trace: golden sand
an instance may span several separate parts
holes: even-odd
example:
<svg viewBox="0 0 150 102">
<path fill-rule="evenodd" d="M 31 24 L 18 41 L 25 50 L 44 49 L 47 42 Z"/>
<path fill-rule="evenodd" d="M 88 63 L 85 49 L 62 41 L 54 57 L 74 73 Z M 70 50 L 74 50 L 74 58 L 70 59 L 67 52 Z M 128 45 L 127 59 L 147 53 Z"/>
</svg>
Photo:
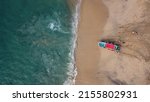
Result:
<svg viewBox="0 0 150 102">
<path fill-rule="evenodd" d="M 82 0 L 81 10 L 78 35 L 77 43 L 76 56 L 76 60 L 77 70 L 78 74 L 76 80 L 76 84 L 134 84 L 150 84 L 150 26 L 150 12 L 149 14 L 150 6 L 150 0 Z M 116 52 L 101 48 L 99 48 L 97 44 L 99 40 L 104 38 L 109 39 L 121 42 L 121 49 L 120 53 L 116 53 Z M 106 9 L 105 4 L 107 7 Z"/>
<path fill-rule="evenodd" d="M 106 7 L 104 5 L 101 0 L 82 0 L 81 9 L 80 19 L 79 26 L 77 43 L 76 58 L 76 62 L 77 70 L 78 74 L 76 80 L 76 84 L 99 84 L 100 82 L 100 80 L 98 80 L 96 75 L 98 68 L 99 61 L 99 57 L 100 53 L 99 52 L 99 48 L 97 45 L 98 42 L 101 34 L 102 34 L 104 26 L 108 16 Z"/>
</svg>

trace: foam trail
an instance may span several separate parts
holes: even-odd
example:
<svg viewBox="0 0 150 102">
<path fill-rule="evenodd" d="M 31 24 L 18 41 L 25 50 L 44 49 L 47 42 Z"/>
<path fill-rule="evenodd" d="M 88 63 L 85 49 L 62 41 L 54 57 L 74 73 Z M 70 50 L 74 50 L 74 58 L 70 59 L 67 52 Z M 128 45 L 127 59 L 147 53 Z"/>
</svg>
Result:
<svg viewBox="0 0 150 102">
<path fill-rule="evenodd" d="M 68 73 L 68 78 L 67 79 L 64 83 L 64 85 L 74 85 L 75 83 L 76 76 L 77 74 L 77 70 L 75 69 L 77 69 L 75 65 L 75 51 L 77 38 L 78 24 L 79 20 L 80 8 L 82 0 L 78 0 L 78 1 L 75 7 L 75 13 L 73 14 L 72 29 L 73 37 L 71 41 L 74 41 L 72 42 L 73 44 L 71 48 L 72 49 L 70 53 L 69 54 L 70 58 L 71 56 L 71 61 L 72 62 L 68 63 L 68 70 L 69 68 L 67 75 Z"/>
</svg>

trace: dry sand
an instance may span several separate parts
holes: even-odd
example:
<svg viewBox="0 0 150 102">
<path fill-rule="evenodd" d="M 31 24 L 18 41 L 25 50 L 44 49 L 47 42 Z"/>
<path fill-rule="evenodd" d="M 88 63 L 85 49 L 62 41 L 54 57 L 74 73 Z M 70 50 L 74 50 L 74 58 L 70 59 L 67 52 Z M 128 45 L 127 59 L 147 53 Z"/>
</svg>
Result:
<svg viewBox="0 0 150 102">
<path fill-rule="evenodd" d="M 150 84 L 150 32 L 150 19 L 149 21 L 150 15 L 149 10 L 150 5 L 150 1 L 148 0 L 103 0 L 109 11 L 109 17 L 105 26 L 103 36 L 101 36 L 101 39 L 105 38 L 106 39 L 111 39 L 115 41 L 118 41 L 122 46 L 121 52 L 118 54 L 114 54 L 114 53 L 104 49 L 101 50 L 101 52 L 99 70 L 99 77 L 100 79 L 102 75 L 104 80 L 102 83 L 103 84 Z"/>
<path fill-rule="evenodd" d="M 150 26 L 150 0 L 103 0 L 104 4 L 103 5 L 102 0 L 82 0 L 81 11 L 81 15 L 80 19 L 79 26 L 76 56 L 76 62 L 78 74 L 76 80 L 76 84 L 150 84 Z M 110 39 L 119 43 L 122 45 L 120 53 L 116 53 L 112 51 L 105 49 L 100 48 L 96 45 L 99 39 Z M 105 4 L 107 7 L 106 9 Z"/>
</svg>

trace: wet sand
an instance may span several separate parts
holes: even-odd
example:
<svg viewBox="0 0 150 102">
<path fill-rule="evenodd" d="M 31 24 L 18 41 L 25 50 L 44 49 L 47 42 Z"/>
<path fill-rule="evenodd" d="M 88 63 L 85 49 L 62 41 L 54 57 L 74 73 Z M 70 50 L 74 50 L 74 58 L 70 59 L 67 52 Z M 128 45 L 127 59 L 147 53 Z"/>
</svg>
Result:
<svg viewBox="0 0 150 102">
<path fill-rule="evenodd" d="M 82 0 L 80 16 L 80 19 L 78 33 L 77 45 L 76 52 L 76 62 L 77 70 L 78 74 L 76 80 L 76 84 L 100 84 L 101 82 L 102 81 L 97 78 L 97 76 L 99 61 L 99 57 L 100 55 L 99 48 L 97 45 L 98 42 L 101 34 L 103 33 L 103 29 L 106 22 L 108 16 L 107 12 L 107 8 L 104 5 L 101 0 Z"/>
</svg>

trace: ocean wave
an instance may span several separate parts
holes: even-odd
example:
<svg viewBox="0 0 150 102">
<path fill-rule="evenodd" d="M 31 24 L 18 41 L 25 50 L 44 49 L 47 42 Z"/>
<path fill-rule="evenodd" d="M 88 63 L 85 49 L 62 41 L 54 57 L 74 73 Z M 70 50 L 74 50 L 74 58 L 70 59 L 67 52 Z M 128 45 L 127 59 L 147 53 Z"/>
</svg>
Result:
<svg viewBox="0 0 150 102">
<path fill-rule="evenodd" d="M 79 19 L 80 15 L 79 16 L 80 12 L 80 8 L 82 0 L 78 0 L 76 6 L 75 5 L 75 10 L 73 14 L 72 25 L 72 30 L 73 36 L 72 41 L 71 39 L 73 46 L 72 44 L 71 51 L 69 54 L 70 58 L 71 58 L 71 62 L 69 63 L 68 64 L 68 74 L 67 72 L 68 77 L 66 81 L 65 80 L 64 85 L 74 85 L 75 84 L 75 80 L 77 75 L 77 68 L 75 64 L 75 54 L 76 44 L 77 38 L 78 24 L 80 17 Z"/>
<path fill-rule="evenodd" d="M 54 20 L 53 18 L 51 21 L 50 19 L 48 26 L 47 27 L 52 31 L 57 31 L 62 33 L 66 33 L 64 34 L 69 33 L 71 32 L 66 31 L 68 30 L 63 29 L 63 25 L 61 24 L 60 19 L 56 19 Z M 55 17 L 61 18 L 59 16 L 55 14 Z"/>
</svg>

